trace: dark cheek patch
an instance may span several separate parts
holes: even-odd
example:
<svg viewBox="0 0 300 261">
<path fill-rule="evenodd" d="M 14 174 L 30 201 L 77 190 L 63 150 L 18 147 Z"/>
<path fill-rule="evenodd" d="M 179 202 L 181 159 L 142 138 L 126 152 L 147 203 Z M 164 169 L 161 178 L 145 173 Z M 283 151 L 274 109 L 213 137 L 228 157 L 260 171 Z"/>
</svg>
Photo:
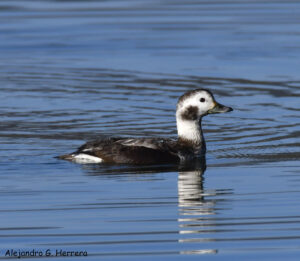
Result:
<svg viewBox="0 0 300 261">
<path fill-rule="evenodd" d="M 197 120 L 198 116 L 198 108 L 195 106 L 189 106 L 189 107 L 185 109 L 181 115 L 181 118 L 184 120 Z"/>
</svg>

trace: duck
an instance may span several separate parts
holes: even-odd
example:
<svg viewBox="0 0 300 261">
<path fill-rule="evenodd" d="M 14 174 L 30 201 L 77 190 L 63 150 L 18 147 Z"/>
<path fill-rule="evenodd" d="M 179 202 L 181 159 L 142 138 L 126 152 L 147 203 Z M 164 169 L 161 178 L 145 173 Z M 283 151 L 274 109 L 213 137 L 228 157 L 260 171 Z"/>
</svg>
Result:
<svg viewBox="0 0 300 261">
<path fill-rule="evenodd" d="M 59 159 L 70 161 L 77 163 L 102 163 L 146 165 L 159 164 L 186 163 L 200 158 L 204 156 L 206 152 L 206 145 L 202 129 L 202 118 L 207 115 L 212 114 L 231 112 L 232 108 L 221 104 L 216 101 L 212 92 L 206 89 L 194 89 L 186 92 L 179 97 L 176 108 L 176 121 L 178 137 L 176 139 L 168 138 L 127 138 L 113 137 L 100 139 L 88 142 L 81 146 L 74 152 L 69 154 L 58 156 Z"/>
</svg>

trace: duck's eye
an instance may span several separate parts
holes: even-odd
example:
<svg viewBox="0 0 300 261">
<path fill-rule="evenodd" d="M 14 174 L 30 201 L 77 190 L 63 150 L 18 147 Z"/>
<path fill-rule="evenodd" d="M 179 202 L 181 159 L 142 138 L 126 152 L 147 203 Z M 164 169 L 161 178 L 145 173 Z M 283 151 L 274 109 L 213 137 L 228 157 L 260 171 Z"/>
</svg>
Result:
<svg viewBox="0 0 300 261">
<path fill-rule="evenodd" d="M 205 98 L 201 98 L 200 101 L 201 102 L 203 102 L 201 103 L 205 102 Z"/>
</svg>

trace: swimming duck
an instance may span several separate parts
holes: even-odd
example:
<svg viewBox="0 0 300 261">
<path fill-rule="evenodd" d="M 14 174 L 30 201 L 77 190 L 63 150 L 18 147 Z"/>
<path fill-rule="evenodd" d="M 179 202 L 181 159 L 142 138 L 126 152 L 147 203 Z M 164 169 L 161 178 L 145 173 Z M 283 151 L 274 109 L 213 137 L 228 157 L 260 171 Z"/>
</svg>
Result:
<svg viewBox="0 0 300 261">
<path fill-rule="evenodd" d="M 206 146 L 201 126 L 201 122 L 203 117 L 209 114 L 231 112 L 232 108 L 217 103 L 213 95 L 209 90 L 203 89 L 196 89 L 185 93 L 179 99 L 177 103 L 176 118 L 178 137 L 177 139 L 158 138 L 111 138 L 98 140 L 87 143 L 78 148 L 76 152 L 70 154 L 59 156 L 58 158 L 79 163 L 103 163 L 146 164 L 182 163 L 202 157 L 206 151 Z"/>
</svg>

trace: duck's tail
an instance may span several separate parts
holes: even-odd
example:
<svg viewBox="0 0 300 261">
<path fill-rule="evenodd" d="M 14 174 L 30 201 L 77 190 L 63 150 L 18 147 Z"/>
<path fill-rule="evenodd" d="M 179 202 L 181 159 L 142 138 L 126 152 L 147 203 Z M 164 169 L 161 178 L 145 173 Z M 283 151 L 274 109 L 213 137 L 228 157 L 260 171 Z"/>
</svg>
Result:
<svg viewBox="0 0 300 261">
<path fill-rule="evenodd" d="M 66 155 L 55 156 L 54 158 L 65 160 L 72 161 L 74 160 L 75 154 L 64 154 Z"/>
<path fill-rule="evenodd" d="M 101 158 L 94 156 L 82 153 L 75 153 L 73 154 L 68 154 L 55 157 L 56 158 L 71 161 L 73 162 L 85 164 L 90 163 L 100 163 L 104 161 Z"/>
</svg>

